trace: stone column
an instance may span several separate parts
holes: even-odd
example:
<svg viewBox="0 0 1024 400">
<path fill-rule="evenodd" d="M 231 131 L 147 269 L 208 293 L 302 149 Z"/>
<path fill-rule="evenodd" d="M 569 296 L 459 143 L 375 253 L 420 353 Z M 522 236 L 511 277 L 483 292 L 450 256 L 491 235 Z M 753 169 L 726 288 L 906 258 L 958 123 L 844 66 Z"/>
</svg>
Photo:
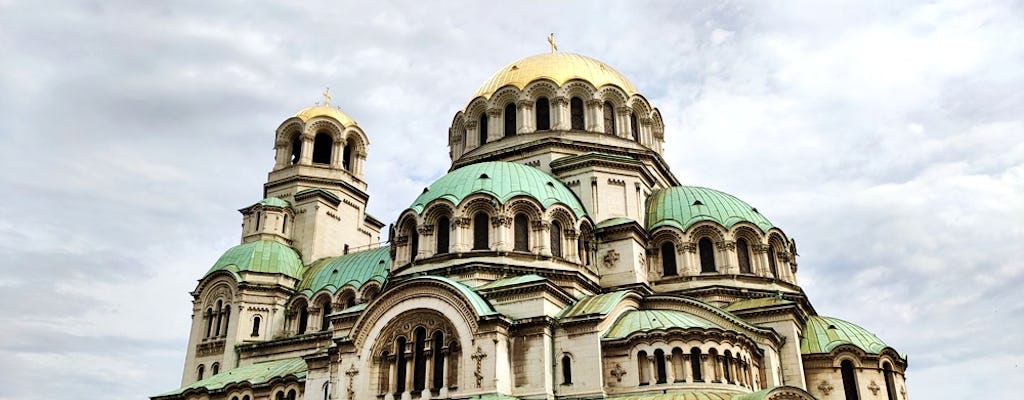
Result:
<svg viewBox="0 0 1024 400">
<path fill-rule="evenodd" d="M 552 108 L 550 115 L 551 119 L 551 128 L 554 130 L 569 130 L 570 126 L 569 120 L 569 116 L 568 100 L 564 97 L 556 97 L 549 100 Z"/>
<path fill-rule="evenodd" d="M 533 235 L 536 241 L 537 245 L 533 246 L 535 252 L 543 256 L 551 257 L 550 240 L 550 223 L 546 221 L 534 221 L 532 224 Z"/>
<path fill-rule="evenodd" d="M 496 109 L 492 108 L 487 110 L 488 118 L 488 131 L 487 142 L 491 142 L 499 139 L 503 137 L 503 119 L 501 118 L 503 111 L 502 109 Z"/>
<path fill-rule="evenodd" d="M 306 165 L 310 165 L 311 163 L 313 148 L 314 137 L 312 133 L 305 132 L 300 136 L 301 144 L 301 150 L 300 155 L 299 164 Z"/>
<path fill-rule="evenodd" d="M 405 361 L 406 363 L 405 390 L 402 394 L 402 400 L 410 400 L 412 397 L 413 384 L 415 374 L 414 373 L 414 353 L 410 351 Z"/>
<path fill-rule="evenodd" d="M 585 123 L 585 127 L 587 131 L 596 132 L 604 132 L 603 125 L 603 104 L 602 100 L 592 99 L 585 101 L 585 115 L 587 115 Z"/>
<path fill-rule="evenodd" d="M 506 240 L 509 235 L 508 231 L 512 224 L 512 218 L 510 217 L 500 215 L 491 218 L 492 232 L 493 233 L 490 248 L 496 251 L 502 251 L 506 252 L 511 250 L 511 246 Z"/>
<path fill-rule="evenodd" d="M 342 168 L 342 161 L 344 148 L 348 145 L 342 141 L 338 140 L 333 140 L 331 147 L 331 157 L 329 165 L 333 168 L 340 169 Z M 351 164 L 349 168 L 354 168 Z"/>
<path fill-rule="evenodd" d="M 537 130 L 533 127 L 534 123 L 534 118 L 532 118 L 534 107 L 534 102 L 526 100 L 521 100 L 516 103 L 518 111 L 517 114 L 517 128 L 516 130 L 517 134 L 523 134 Z"/>
<path fill-rule="evenodd" d="M 688 383 L 692 383 L 693 381 L 691 358 L 689 354 L 685 354 L 681 357 L 683 358 L 682 362 L 683 370 L 683 381 Z"/>
<path fill-rule="evenodd" d="M 666 383 L 675 383 L 675 370 L 674 365 L 672 362 L 673 357 L 671 353 L 665 353 L 664 358 L 666 373 Z"/>
<path fill-rule="evenodd" d="M 627 107 L 620 107 L 615 110 L 615 120 L 614 122 L 617 128 L 616 131 L 619 137 L 632 140 L 632 133 L 630 119 L 630 109 Z"/>
<path fill-rule="evenodd" d="M 288 147 L 290 143 L 286 140 L 279 140 L 275 142 L 275 165 L 274 170 L 279 169 L 287 166 L 289 161 L 289 156 Z"/>
</svg>

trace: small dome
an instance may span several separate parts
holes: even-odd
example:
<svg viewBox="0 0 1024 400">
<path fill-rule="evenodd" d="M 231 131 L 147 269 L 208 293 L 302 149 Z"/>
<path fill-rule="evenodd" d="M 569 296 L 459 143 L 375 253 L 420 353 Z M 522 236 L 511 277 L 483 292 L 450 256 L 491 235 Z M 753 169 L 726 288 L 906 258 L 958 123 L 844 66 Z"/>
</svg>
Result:
<svg viewBox="0 0 1024 400">
<path fill-rule="evenodd" d="M 660 190 L 652 194 L 647 203 L 647 227 L 649 231 L 664 225 L 673 226 L 683 230 L 701 221 L 713 221 L 720 224 L 727 229 L 740 222 L 748 222 L 757 226 L 763 231 L 770 230 L 774 226 L 753 207 L 732 195 L 719 191 L 702 187 L 684 186 L 679 186 Z"/>
<path fill-rule="evenodd" d="M 373 280 L 382 284 L 386 278 L 391 264 L 390 246 L 383 246 L 378 248 L 325 259 L 314 263 L 306 273 L 304 278 L 297 288 L 300 292 L 311 295 L 322 289 L 326 288 L 332 292 L 336 292 L 343 287 L 348 286 L 356 290 L 360 289 L 366 282 Z"/>
<path fill-rule="evenodd" d="M 306 122 L 316 117 L 328 117 L 337 120 L 343 127 L 347 127 L 357 125 L 355 121 L 339 109 L 325 105 L 317 105 L 302 109 L 293 116 L 296 117 Z"/>
<path fill-rule="evenodd" d="M 550 79 L 560 86 L 573 79 L 580 79 L 591 83 L 596 89 L 606 85 L 614 85 L 623 90 L 628 97 L 638 93 L 637 89 L 620 73 L 604 63 L 586 56 L 569 53 L 552 52 L 526 57 L 516 61 L 500 69 L 477 90 L 473 98 L 482 96 L 486 98 L 502 87 L 509 85 L 522 89 L 531 82 L 540 79 Z"/>
<path fill-rule="evenodd" d="M 501 204 L 516 196 L 525 195 L 537 200 L 545 209 L 557 203 L 563 204 L 574 212 L 577 218 L 585 215 L 584 209 L 572 191 L 556 178 L 536 168 L 516 163 L 502 162 L 483 162 L 462 167 L 443 176 L 433 183 L 409 207 L 418 212 L 422 212 L 426 205 L 436 199 L 443 198 L 457 205 L 464 199 L 472 194 L 483 193 L 494 196 Z"/>
<path fill-rule="evenodd" d="M 238 273 L 244 271 L 286 275 L 296 279 L 301 279 L 302 275 L 303 265 L 297 253 L 291 248 L 278 242 L 266 240 L 260 240 L 239 245 L 227 250 L 207 273 L 206 276 L 217 271 L 229 271 L 238 278 Z"/>
<path fill-rule="evenodd" d="M 870 354 L 878 354 L 888 346 L 874 334 L 859 326 L 849 322 L 836 318 L 821 316 L 810 316 L 807 321 L 803 333 L 803 338 L 800 345 L 802 354 L 828 353 L 839 345 L 850 344 Z"/>
<path fill-rule="evenodd" d="M 258 203 L 259 205 L 272 207 L 287 208 L 291 206 L 289 202 L 280 198 L 276 197 L 269 197 L 262 200 Z"/>
<path fill-rule="evenodd" d="M 682 311 L 666 310 L 632 310 L 623 314 L 606 333 L 605 339 L 617 339 L 624 338 L 635 332 L 643 332 L 656 330 L 681 329 L 689 329 L 693 328 L 704 329 L 725 329 L 720 326 L 705 319 Z"/>
</svg>

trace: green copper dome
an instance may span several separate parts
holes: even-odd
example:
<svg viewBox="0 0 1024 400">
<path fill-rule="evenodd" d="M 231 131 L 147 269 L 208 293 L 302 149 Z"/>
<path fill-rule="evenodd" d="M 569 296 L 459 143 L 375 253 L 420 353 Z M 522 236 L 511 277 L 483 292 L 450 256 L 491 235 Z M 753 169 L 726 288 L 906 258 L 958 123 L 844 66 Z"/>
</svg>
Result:
<svg viewBox="0 0 1024 400">
<path fill-rule="evenodd" d="M 719 191 L 702 187 L 684 186 L 679 186 L 660 190 L 653 193 L 647 201 L 647 227 L 649 231 L 662 226 L 672 226 L 684 230 L 701 221 L 712 221 L 722 225 L 727 229 L 740 222 L 750 222 L 757 226 L 763 231 L 770 229 L 773 225 L 753 207 L 732 195 Z"/>
<path fill-rule="evenodd" d="M 282 208 L 286 208 L 290 207 L 290 203 L 287 201 L 277 197 L 269 197 L 260 201 L 258 204 L 266 206 L 278 207 Z"/>
<path fill-rule="evenodd" d="M 358 290 L 365 283 L 372 280 L 382 284 L 387 276 L 391 261 L 389 252 L 390 246 L 383 246 L 378 248 L 325 259 L 315 262 L 308 270 L 298 288 L 300 292 L 311 295 L 325 288 L 333 293 L 346 286 Z"/>
<path fill-rule="evenodd" d="M 302 276 L 303 265 L 297 253 L 291 248 L 278 242 L 266 240 L 260 240 L 239 245 L 227 250 L 207 273 L 207 275 L 217 271 L 229 271 L 238 278 L 238 273 L 244 271 L 266 273 L 283 274 L 299 280 Z"/>
<path fill-rule="evenodd" d="M 517 196 L 528 196 L 538 201 L 545 209 L 557 203 L 563 204 L 572 210 L 578 218 L 586 214 L 576 195 L 556 178 L 530 166 L 506 162 L 484 162 L 463 167 L 451 172 L 440 178 L 432 184 L 409 206 L 417 212 L 422 212 L 426 205 L 436 199 L 445 199 L 457 205 L 464 199 L 472 194 L 483 193 L 492 196 L 503 203 Z"/>
<path fill-rule="evenodd" d="M 605 335 L 605 339 L 618 339 L 626 337 L 635 332 L 658 330 L 665 330 L 673 328 L 686 329 L 694 328 L 705 329 L 723 329 L 722 327 L 707 320 L 685 312 L 670 310 L 632 310 L 623 314 L 612 326 Z"/>
<path fill-rule="evenodd" d="M 861 327 L 849 322 L 836 318 L 820 316 L 810 316 L 807 321 L 803 333 L 803 338 L 801 342 L 801 354 L 828 353 L 840 345 L 849 344 L 857 347 L 870 354 L 879 354 L 887 345 L 872 333 Z"/>
</svg>

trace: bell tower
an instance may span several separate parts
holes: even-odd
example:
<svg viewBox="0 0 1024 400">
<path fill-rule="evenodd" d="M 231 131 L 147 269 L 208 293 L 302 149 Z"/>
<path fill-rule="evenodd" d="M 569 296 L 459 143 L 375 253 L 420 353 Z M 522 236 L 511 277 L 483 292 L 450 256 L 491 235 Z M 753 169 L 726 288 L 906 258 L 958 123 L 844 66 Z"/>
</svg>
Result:
<svg viewBox="0 0 1024 400">
<path fill-rule="evenodd" d="M 378 243 L 383 223 L 365 213 L 369 197 L 364 176 L 364 166 L 369 140 L 356 122 L 338 108 L 330 106 L 330 91 L 324 90 L 322 103 L 303 109 L 283 122 L 276 130 L 275 151 L 275 164 L 264 187 L 264 194 L 266 198 L 277 197 L 291 204 L 294 214 L 294 224 L 289 230 L 292 247 L 299 251 L 305 264 L 321 258 L 340 255 L 352 250 Z"/>
</svg>

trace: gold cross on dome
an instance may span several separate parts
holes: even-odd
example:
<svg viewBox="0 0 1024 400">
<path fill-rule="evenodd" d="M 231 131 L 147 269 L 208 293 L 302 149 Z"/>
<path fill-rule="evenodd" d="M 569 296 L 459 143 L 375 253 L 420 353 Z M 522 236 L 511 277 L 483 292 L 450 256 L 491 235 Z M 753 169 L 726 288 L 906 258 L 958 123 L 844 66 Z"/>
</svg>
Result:
<svg viewBox="0 0 1024 400">
<path fill-rule="evenodd" d="M 551 48 L 551 52 L 553 53 L 557 52 L 557 46 L 555 42 L 555 38 L 554 33 L 550 33 L 547 39 L 548 42 Z"/>
<path fill-rule="evenodd" d="M 323 98 L 324 98 L 324 102 L 323 106 L 327 106 L 331 105 L 329 103 L 332 98 L 330 94 L 329 93 L 329 88 L 328 86 L 322 94 Z"/>
</svg>

